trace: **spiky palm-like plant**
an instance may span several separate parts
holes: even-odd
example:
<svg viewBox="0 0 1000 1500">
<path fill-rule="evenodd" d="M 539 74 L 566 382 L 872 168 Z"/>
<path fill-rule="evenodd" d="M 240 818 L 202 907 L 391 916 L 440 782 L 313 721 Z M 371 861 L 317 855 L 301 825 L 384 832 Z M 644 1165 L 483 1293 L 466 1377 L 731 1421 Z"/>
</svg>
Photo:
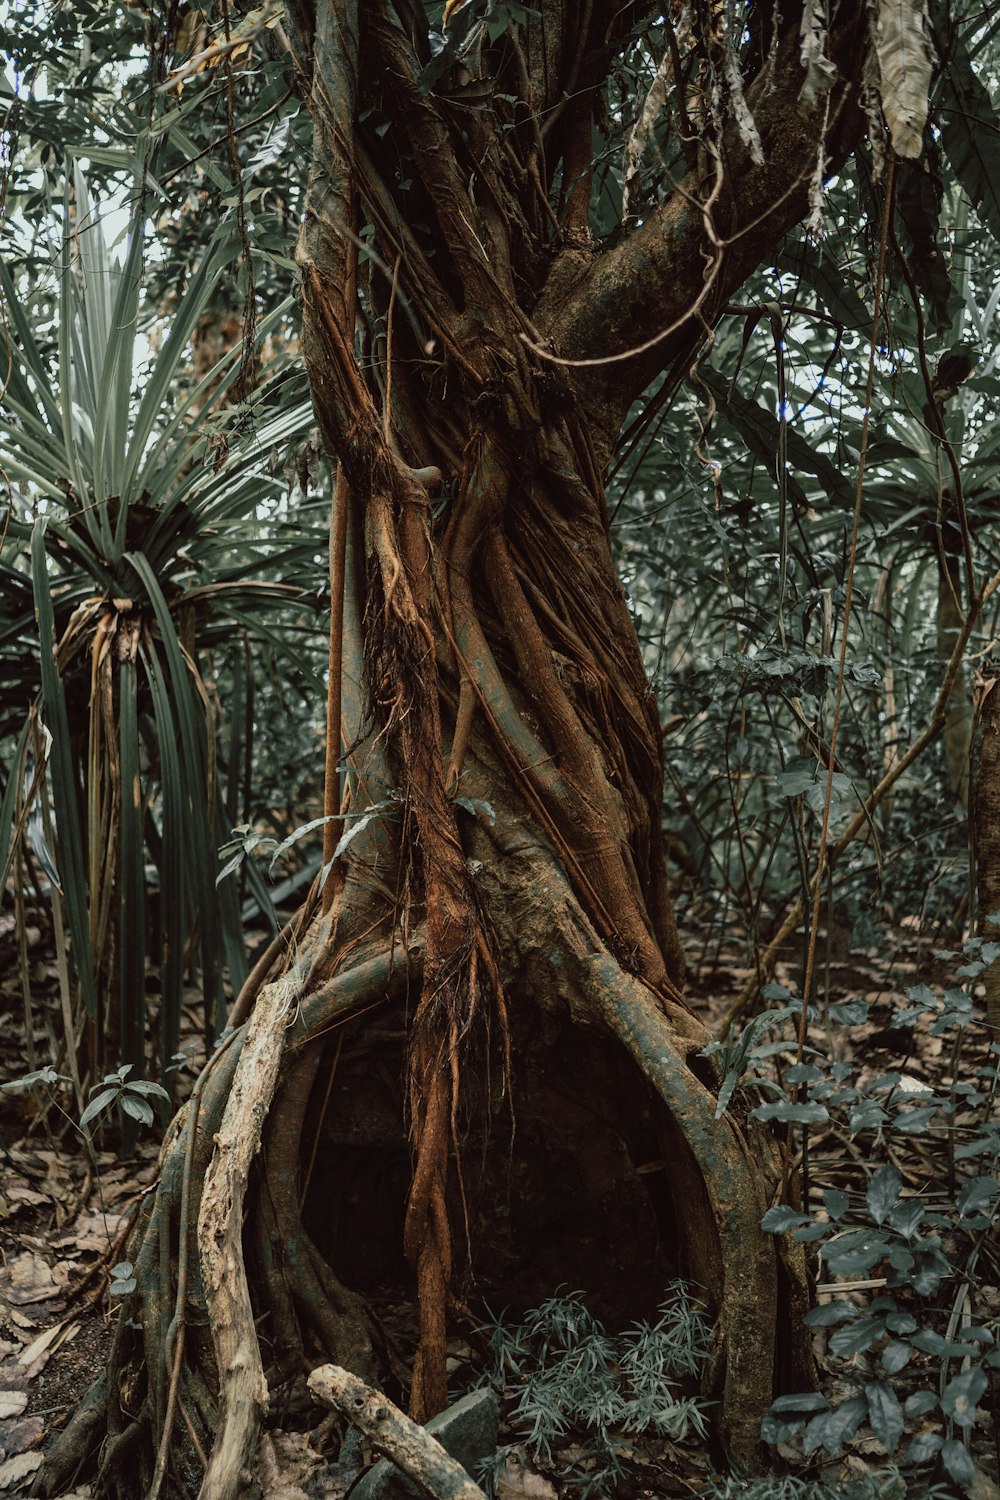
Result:
<svg viewBox="0 0 1000 1500">
<path fill-rule="evenodd" d="M 225 642 L 277 632 L 276 608 L 287 609 L 295 591 L 269 579 L 313 567 L 323 536 L 309 512 L 288 516 L 284 485 L 268 467 L 274 455 L 306 432 L 312 420 L 306 389 L 285 367 L 262 382 L 251 400 L 229 404 L 241 368 L 238 345 L 200 379 L 187 378 L 185 356 L 196 322 L 207 312 L 228 259 L 222 244 L 209 245 L 178 300 L 169 329 L 158 348 L 149 347 L 142 331 L 142 206 L 134 212 L 120 264 L 109 253 L 98 210 L 78 169 L 66 203 L 55 348 L 50 358 L 10 266 L 0 264 L 9 337 L 0 437 L 12 502 L 4 555 L 0 642 L 5 682 L 0 714 L 6 771 L 0 839 L 9 866 L 28 826 L 27 803 L 34 802 L 54 846 L 53 896 L 57 934 L 65 915 L 77 989 L 87 1021 L 87 1069 L 122 1061 L 145 1066 L 147 960 L 160 970 L 160 1060 L 164 1067 L 177 1048 L 184 970 L 198 948 L 208 1037 L 223 1021 L 223 972 L 237 985 L 246 971 L 239 908 L 232 882 L 216 887 L 217 850 L 225 835 L 216 706 L 205 665 Z M 262 335 L 282 325 L 287 303 L 260 325 Z M 229 744 L 228 780 L 238 775 L 238 746 Z"/>
</svg>

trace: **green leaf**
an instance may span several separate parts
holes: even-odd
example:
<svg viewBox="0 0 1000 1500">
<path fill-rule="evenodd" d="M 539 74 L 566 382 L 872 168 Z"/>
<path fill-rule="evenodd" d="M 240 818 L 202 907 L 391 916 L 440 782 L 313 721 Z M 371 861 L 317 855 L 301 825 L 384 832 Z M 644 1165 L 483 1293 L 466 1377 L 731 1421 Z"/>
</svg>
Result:
<svg viewBox="0 0 1000 1500">
<path fill-rule="evenodd" d="M 729 385 L 718 372 L 702 366 L 698 372 L 698 379 L 708 387 L 718 406 L 757 458 L 773 472 L 781 425 L 776 417 L 756 402 L 730 391 Z M 811 444 L 794 427 L 784 424 L 789 467 L 812 476 L 830 499 L 846 508 L 853 507 L 854 497 L 850 483 L 827 455 Z M 789 492 L 799 508 L 807 508 L 807 495 L 790 471 L 787 477 Z"/>
<path fill-rule="evenodd" d="M 869 1422 L 876 1436 L 889 1455 L 893 1454 L 903 1433 L 904 1421 L 899 1401 L 891 1387 L 881 1380 L 866 1383 L 865 1391 L 868 1402 Z"/>
<path fill-rule="evenodd" d="M 318 817 L 298 827 L 275 848 L 270 860 L 269 869 L 273 870 L 275 861 L 297 842 L 317 828 L 334 821 L 340 821 L 341 814 L 333 814 Z"/>
<path fill-rule="evenodd" d="M 125 1093 L 132 1092 L 147 1096 L 156 1097 L 169 1101 L 169 1095 L 166 1089 L 156 1082 L 145 1080 L 131 1080 L 125 1086 Z"/>
<path fill-rule="evenodd" d="M 830 1118 L 826 1107 L 817 1102 L 799 1104 L 783 1100 L 758 1106 L 750 1112 L 752 1117 L 764 1120 L 776 1119 L 787 1122 L 806 1123 L 820 1123 Z"/>
<path fill-rule="evenodd" d="M 818 1392 L 807 1392 L 803 1393 L 787 1395 L 777 1398 L 770 1407 L 770 1412 L 776 1414 L 790 1412 L 805 1412 L 829 1409 L 829 1403 L 826 1397 Z"/>
<path fill-rule="evenodd" d="M 70 1081 L 65 1076 L 59 1074 L 50 1066 L 45 1066 L 13 1080 L 0 1084 L 0 1091 L 14 1093 L 30 1090 L 36 1087 L 51 1087 L 60 1082 Z"/>
<path fill-rule="evenodd" d="M 836 1457 L 842 1450 L 843 1444 L 854 1435 L 867 1413 L 867 1403 L 864 1397 L 856 1396 L 848 1399 L 833 1411 L 823 1413 L 812 1419 L 806 1428 L 803 1437 L 803 1449 L 807 1455 L 822 1447 Z"/>
<path fill-rule="evenodd" d="M 941 1397 L 941 1405 L 946 1414 L 959 1426 L 967 1428 L 974 1426 L 976 1419 L 976 1407 L 988 1387 L 988 1377 L 982 1368 L 972 1367 L 950 1380 Z"/>
<path fill-rule="evenodd" d="M 974 69 L 972 58 L 956 26 L 952 25 L 943 0 L 937 0 L 931 11 L 939 50 L 948 60 L 941 74 L 936 111 L 945 151 L 962 186 L 996 241 L 1000 239 L 1000 125 L 990 92 Z"/>
<path fill-rule="evenodd" d="M 828 1303 L 821 1304 L 811 1309 L 805 1316 L 804 1321 L 809 1327 L 829 1327 L 859 1316 L 857 1307 L 846 1298 L 835 1298 Z"/>
<path fill-rule="evenodd" d="M 772 1233 L 784 1233 L 793 1228 L 810 1222 L 809 1215 L 785 1205 L 779 1205 L 766 1211 L 761 1220 L 761 1228 Z"/>
<path fill-rule="evenodd" d="M 834 1274 L 852 1278 L 864 1275 L 886 1256 L 888 1246 L 885 1236 L 871 1231 L 860 1230 L 841 1235 L 823 1246 L 820 1253 Z"/>
<path fill-rule="evenodd" d="M 495 810 L 489 802 L 481 799 L 469 798 L 462 796 L 456 796 L 451 800 L 474 816 L 481 815 L 491 826 L 495 826 L 496 820 Z"/>
<path fill-rule="evenodd" d="M 848 1194 L 840 1190 L 830 1189 L 823 1192 L 823 1202 L 827 1212 L 832 1220 L 837 1220 L 841 1219 L 849 1207 L 850 1200 Z"/>
<path fill-rule="evenodd" d="M 958 1440 L 945 1441 L 940 1451 L 941 1462 L 951 1477 L 960 1485 L 969 1485 L 975 1477 L 976 1471 L 974 1463 L 965 1444 Z"/>
<path fill-rule="evenodd" d="M 108 1289 L 110 1295 L 118 1297 L 127 1295 L 136 1289 L 137 1281 L 134 1274 L 134 1265 L 128 1261 L 124 1261 L 115 1265 L 111 1271 L 111 1278 Z"/>
<path fill-rule="evenodd" d="M 910 1419 L 923 1415 L 939 1407 L 939 1396 L 934 1392 L 925 1390 L 916 1392 L 908 1397 L 904 1405 L 905 1416 Z"/>
<path fill-rule="evenodd" d="M 117 940 L 121 1054 L 136 1070 L 144 1070 L 146 1022 L 145 984 L 146 930 L 146 902 L 143 815 L 138 722 L 137 676 L 135 662 L 126 657 L 119 666 L 120 844 L 116 883 L 118 904 Z"/>
<path fill-rule="evenodd" d="M 913 1464 L 920 1465 L 928 1463 L 941 1449 L 944 1441 L 940 1433 L 932 1432 L 925 1432 L 917 1435 L 910 1444 L 907 1451 L 907 1461 Z"/>
<path fill-rule="evenodd" d="M 33 526 L 31 540 L 31 571 L 40 645 L 40 666 L 45 714 L 52 737 L 48 760 L 59 849 L 61 884 L 66 905 L 74 964 L 88 1016 L 94 1016 L 97 1004 L 89 921 L 85 897 L 87 888 L 78 806 L 78 789 L 64 689 L 55 658 L 55 622 L 48 576 L 45 544 L 46 524 L 42 517 Z"/>
<path fill-rule="evenodd" d="M 1000 1193 L 1000 1184 L 993 1176 L 981 1176 L 970 1180 L 965 1183 L 957 1196 L 956 1202 L 960 1212 L 964 1216 L 979 1212 Z"/>
<path fill-rule="evenodd" d="M 899 1198 L 902 1184 L 901 1172 L 894 1165 L 887 1163 L 876 1170 L 868 1184 L 866 1198 L 869 1213 L 876 1224 L 882 1224 Z"/>
<path fill-rule="evenodd" d="M 151 1107 L 145 1100 L 123 1092 L 120 1098 L 121 1108 L 126 1115 L 145 1125 L 153 1124 L 154 1115 Z"/>
<path fill-rule="evenodd" d="M 883 1369 L 890 1375 L 895 1374 L 905 1367 L 912 1357 L 912 1345 L 905 1341 L 893 1340 L 886 1345 L 882 1352 L 881 1361 Z"/>
<path fill-rule="evenodd" d="M 344 831 L 333 853 L 333 860 L 336 861 L 344 853 L 351 843 L 372 821 L 380 812 L 390 805 L 390 801 L 384 801 L 375 804 L 366 812 L 355 819 L 350 827 Z"/>
<path fill-rule="evenodd" d="M 849 1357 L 868 1349 L 884 1332 L 884 1320 L 877 1316 L 865 1316 L 838 1329 L 830 1336 L 829 1345 L 831 1352 L 841 1357 Z"/>
<path fill-rule="evenodd" d="M 791 272 L 815 292 L 818 308 L 841 323 L 845 328 L 870 334 L 872 326 L 872 312 L 849 282 L 847 270 L 836 264 L 825 245 L 812 246 L 805 238 L 791 244 L 778 255 L 775 264 L 778 269 Z"/>
<path fill-rule="evenodd" d="M 84 1110 L 80 1118 L 79 1124 L 82 1129 L 105 1110 L 120 1095 L 121 1089 L 117 1086 L 102 1089 L 90 1102 Z"/>
</svg>

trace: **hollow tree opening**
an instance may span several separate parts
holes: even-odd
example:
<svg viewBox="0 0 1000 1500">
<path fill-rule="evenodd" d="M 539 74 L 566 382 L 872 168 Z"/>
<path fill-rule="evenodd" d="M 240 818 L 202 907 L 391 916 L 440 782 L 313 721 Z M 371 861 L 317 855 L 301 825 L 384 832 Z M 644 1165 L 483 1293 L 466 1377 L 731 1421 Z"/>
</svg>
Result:
<svg viewBox="0 0 1000 1500">
<path fill-rule="evenodd" d="M 803 1260 L 758 1225 L 778 1186 L 773 1145 L 735 1106 L 718 1119 L 705 1029 L 683 1000 L 683 966 L 663 862 L 661 727 L 611 553 L 602 476 L 629 408 L 653 379 L 681 380 L 734 291 L 808 208 L 811 182 L 840 165 L 856 140 L 865 7 L 843 4 L 831 20 L 822 79 L 804 88 L 800 15 L 753 6 L 731 31 L 722 11 L 694 9 L 683 92 L 682 180 L 599 241 L 592 234 L 594 138 L 607 81 L 632 46 L 677 46 L 659 7 L 545 1 L 498 28 L 469 4 L 434 55 L 421 3 L 291 3 L 276 36 L 288 49 L 314 126 L 307 209 L 298 242 L 304 353 L 318 421 L 337 475 L 331 533 L 333 599 L 327 809 L 355 830 L 323 889 L 255 973 L 235 1007 L 233 1035 L 210 1063 L 166 1143 L 161 1183 L 133 1235 L 137 1288 L 119 1323 L 109 1372 L 67 1431 L 38 1482 L 47 1494 L 100 1442 L 101 1493 L 200 1485 L 202 1499 L 235 1495 L 252 1477 L 269 1402 L 301 1389 L 310 1368 L 331 1358 L 365 1376 L 407 1382 L 411 1413 L 422 1421 L 444 1405 L 447 1320 L 462 1317 L 454 1268 L 464 1255 L 470 1090 L 502 1102 L 494 1129 L 508 1131 L 543 1032 L 549 1077 L 602 1047 L 616 1051 L 603 1076 L 632 1078 L 635 1119 L 616 1124 L 624 1161 L 651 1130 L 663 1155 L 652 1218 L 677 1236 L 665 1253 L 703 1286 L 718 1328 L 711 1380 L 722 1444 L 745 1465 L 757 1463 L 760 1421 L 776 1391 L 809 1382 Z M 344 1035 L 347 1052 L 365 1034 L 395 1059 L 408 1173 L 387 1173 L 385 1223 L 395 1227 L 418 1301 L 420 1334 L 411 1373 L 336 1260 L 344 1229 L 316 1223 L 311 1131 Z"/>
</svg>

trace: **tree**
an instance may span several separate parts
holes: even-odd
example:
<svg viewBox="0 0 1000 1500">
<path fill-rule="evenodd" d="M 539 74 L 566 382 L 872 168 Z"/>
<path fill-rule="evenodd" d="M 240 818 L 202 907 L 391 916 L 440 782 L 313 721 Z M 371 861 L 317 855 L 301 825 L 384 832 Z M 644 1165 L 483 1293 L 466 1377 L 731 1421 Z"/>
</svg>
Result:
<svg viewBox="0 0 1000 1500">
<path fill-rule="evenodd" d="M 696 6 L 675 21 L 648 4 L 449 5 L 448 29 L 433 33 L 419 0 L 294 0 L 281 20 L 269 5 L 226 28 L 201 57 L 269 41 L 286 47 L 313 129 L 307 200 L 297 246 L 304 353 L 318 423 L 337 474 L 331 529 L 331 673 L 327 723 L 325 885 L 260 960 L 235 1005 L 231 1030 L 169 1133 L 158 1195 L 144 1206 L 133 1241 L 136 1287 L 119 1323 L 109 1370 L 65 1433 L 41 1480 L 49 1493 L 104 1433 L 100 1485 L 113 1495 L 164 1482 L 168 1462 L 192 1485 L 208 1455 L 202 1497 L 235 1495 L 255 1461 L 269 1391 L 254 1319 L 268 1315 L 273 1387 L 300 1376 L 312 1344 L 361 1374 L 377 1374 L 384 1351 L 366 1304 L 343 1285 L 303 1224 L 299 1189 L 310 1095 L 331 1068 L 330 1028 L 386 1010 L 406 1025 L 406 1108 L 414 1161 L 401 1234 L 416 1280 L 421 1330 L 409 1401 L 421 1421 L 445 1404 L 446 1317 L 456 1309 L 454 1227 L 463 1217 L 462 1147 L 488 1079 L 517 1109 L 519 1082 L 552 1017 L 562 1049 L 573 1030 L 601 1038 L 592 1077 L 657 1117 L 683 1267 L 704 1288 L 718 1327 L 718 1433 L 735 1460 L 756 1464 L 761 1418 L 778 1390 L 808 1385 L 811 1358 L 800 1320 L 808 1296 L 801 1248 L 759 1228 L 786 1166 L 778 1147 L 738 1108 L 720 1112 L 708 1033 L 684 1000 L 682 959 L 663 862 L 661 727 L 612 555 L 602 478 L 629 410 L 654 381 L 665 398 L 686 377 L 732 297 L 796 222 L 819 211 L 823 183 L 862 141 L 869 10 L 852 0 L 834 10 Z M 893 153 L 915 158 L 922 142 L 930 62 L 920 9 L 899 7 L 894 45 L 912 66 L 901 82 L 883 45 L 880 118 L 870 75 L 865 96 L 879 152 L 890 156 L 875 199 L 891 194 Z M 634 118 L 627 199 L 617 203 L 601 155 L 624 120 Z M 639 112 L 631 95 L 651 64 L 656 75 Z"/>
</svg>

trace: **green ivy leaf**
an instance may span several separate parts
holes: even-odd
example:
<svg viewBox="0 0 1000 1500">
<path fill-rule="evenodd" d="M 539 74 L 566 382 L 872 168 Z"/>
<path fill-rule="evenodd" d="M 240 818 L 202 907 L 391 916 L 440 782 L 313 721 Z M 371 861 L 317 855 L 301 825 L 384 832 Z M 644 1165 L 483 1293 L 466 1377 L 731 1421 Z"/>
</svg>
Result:
<svg viewBox="0 0 1000 1500">
<path fill-rule="evenodd" d="M 881 1381 L 874 1381 L 866 1384 L 865 1391 L 868 1402 L 869 1421 L 876 1436 L 888 1454 L 893 1454 L 903 1433 L 904 1424 L 903 1413 L 895 1393 L 889 1385 Z"/>
<path fill-rule="evenodd" d="M 976 1475 L 975 1466 L 966 1446 L 960 1440 L 951 1440 L 944 1443 L 940 1451 L 941 1460 L 949 1475 L 960 1485 L 970 1484 Z"/>
<path fill-rule="evenodd" d="M 784 1233 L 791 1229 L 810 1222 L 809 1215 L 785 1205 L 780 1205 L 766 1211 L 761 1221 L 761 1228 L 772 1233 Z"/>
<path fill-rule="evenodd" d="M 881 1225 L 899 1198 L 902 1182 L 901 1172 L 894 1165 L 887 1163 L 879 1168 L 873 1175 L 869 1182 L 866 1197 L 869 1212 L 875 1223 Z"/>
<path fill-rule="evenodd" d="M 912 1355 L 912 1345 L 906 1341 L 894 1340 L 887 1344 L 882 1352 L 881 1359 L 882 1366 L 886 1373 L 891 1375 L 897 1373 L 905 1367 Z"/>
<path fill-rule="evenodd" d="M 946 1414 L 959 1426 L 970 1429 L 976 1422 L 976 1408 L 988 1385 L 988 1378 L 984 1370 L 974 1366 L 953 1378 L 943 1392 L 941 1399 L 941 1405 Z"/>
<path fill-rule="evenodd" d="M 822 1447 L 836 1457 L 842 1450 L 843 1444 L 854 1435 L 867 1413 L 867 1402 L 863 1396 L 855 1396 L 847 1400 L 834 1410 L 820 1414 L 809 1422 L 803 1436 L 803 1448 L 806 1455 Z"/>
</svg>

